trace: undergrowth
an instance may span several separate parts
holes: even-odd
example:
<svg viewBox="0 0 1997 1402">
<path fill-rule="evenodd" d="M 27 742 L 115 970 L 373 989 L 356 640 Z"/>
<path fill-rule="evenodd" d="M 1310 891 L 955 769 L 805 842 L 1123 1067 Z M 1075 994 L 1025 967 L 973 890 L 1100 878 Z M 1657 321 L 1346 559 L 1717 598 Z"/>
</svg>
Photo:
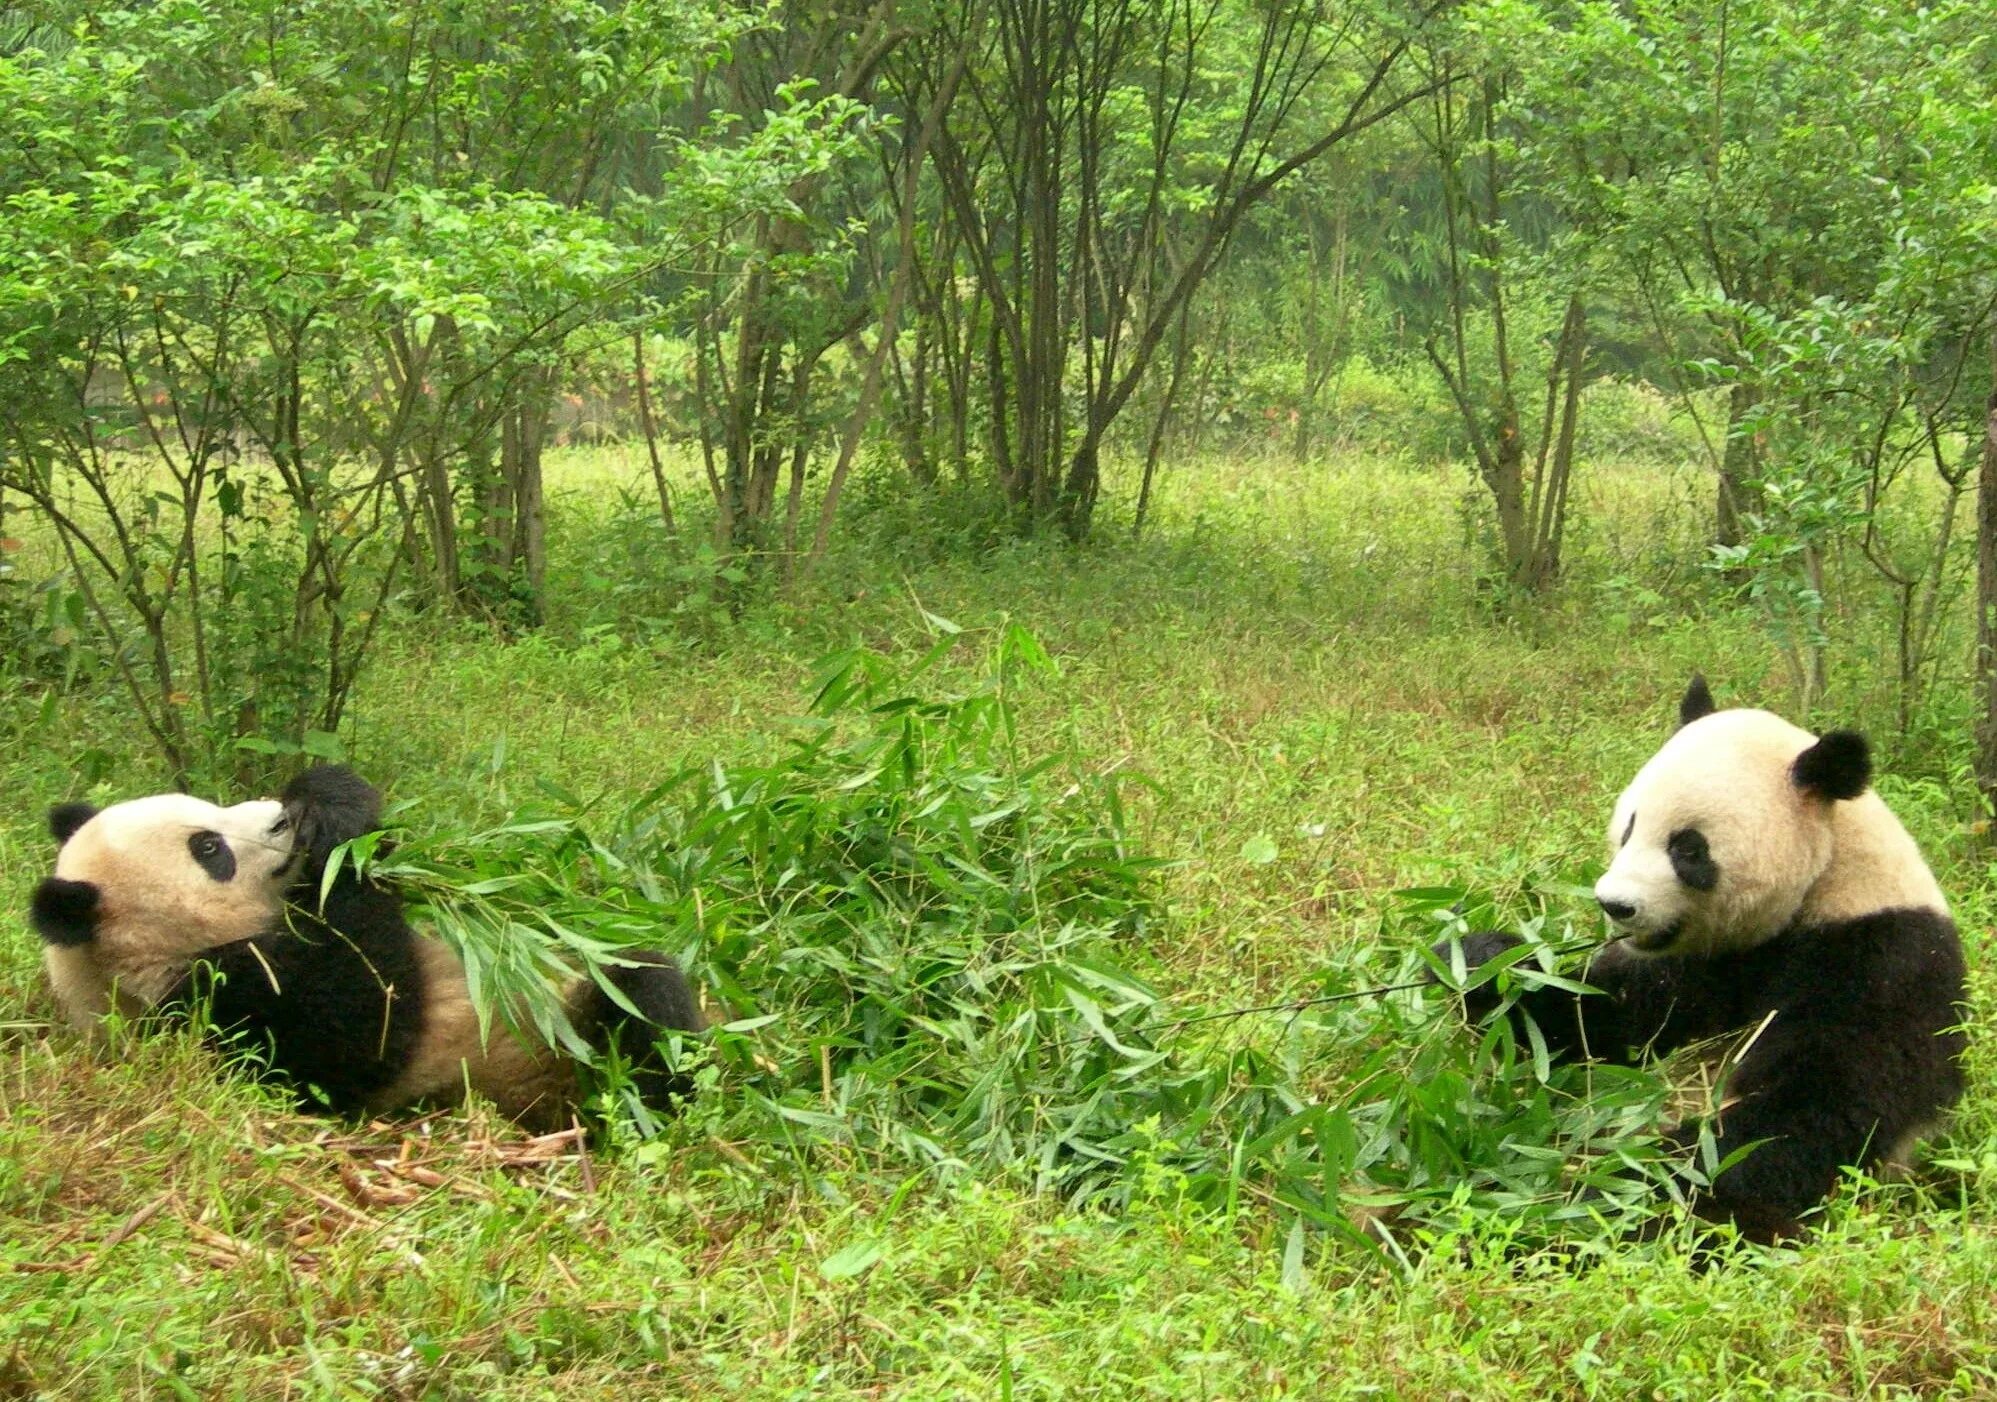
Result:
<svg viewBox="0 0 1997 1402">
<path fill-rule="evenodd" d="M 550 992 L 549 971 L 575 966 L 601 982 L 625 945 L 657 944 L 676 956 L 722 1004 L 700 1099 L 678 1124 L 658 1124 L 613 1079 L 604 1092 L 644 1137 L 662 1133 L 677 1148 L 717 1139 L 760 1174 L 929 1171 L 943 1181 L 999 1176 L 1081 1207 L 1116 1209 L 1166 1190 L 1187 1209 L 1235 1213 L 1251 1201 L 1407 1260 L 1421 1234 L 1481 1217 L 1502 1222 L 1521 1248 L 1562 1238 L 1609 1244 L 1673 1200 L 1656 1152 L 1662 1085 L 1642 1070 L 1551 1067 L 1541 1046 L 1516 1047 L 1502 1018 L 1475 1037 L 1460 1032 L 1450 992 L 1502 977 L 1508 987 L 1563 980 L 1545 940 L 1477 972 L 1405 956 L 1326 971 L 1274 1010 L 1217 1009 L 1159 992 L 1157 860 L 1132 848 L 1120 788 L 1142 776 L 1091 769 L 1073 752 L 1034 753 L 1022 744 L 1013 696 L 1026 678 L 1051 679 L 1055 668 L 1032 634 L 1009 622 L 980 637 L 928 614 L 941 639 L 911 659 L 847 649 L 818 666 L 810 706 L 771 760 L 691 765 L 624 806 L 590 805 L 550 787 L 537 806 L 480 833 L 416 839 L 369 869 L 416 892 L 419 915 L 461 950 L 480 1006 L 527 1009 L 528 1033 L 580 1047 Z M 1497 912 L 1472 892 L 1447 889 L 1405 892 L 1404 917 L 1380 945 L 1412 952 Z M 983 656 L 970 689 L 933 695 L 939 663 L 965 649 Z M 1282 1025 L 1275 1040 L 1241 1038 L 1227 1023 L 1259 1016 Z"/>
<path fill-rule="evenodd" d="M 1485 590 L 1457 532 L 1462 475 L 1370 461 L 1200 463 L 1161 472 L 1150 534 L 1076 549 L 982 533 L 975 502 L 943 526 L 855 494 L 851 536 L 797 589 L 722 590 L 694 549 L 651 550 L 636 512 L 605 505 L 611 477 L 650 484 L 642 452 L 550 458 L 550 623 L 515 637 L 429 613 L 385 626 L 339 743 L 388 794 L 397 849 L 353 853 L 398 878 L 469 957 L 485 997 L 658 944 L 696 971 L 725 1030 L 681 1044 L 707 1088 L 684 1119 L 647 1125 L 604 1088 L 613 1135 L 530 1139 L 480 1105 L 359 1125 L 310 1118 L 177 1035 L 95 1047 L 55 1025 L 31 931 L 0 921 L 0 1397 L 637 1397 L 1988 1397 L 1997 1386 L 1997 1191 L 1988 951 L 1997 880 L 1968 783 L 1967 689 L 1944 685 L 1903 730 L 1893 707 L 1889 611 L 1842 617 L 1821 724 L 1861 725 L 1880 746 L 1883 792 L 1933 861 L 1971 951 L 1970 1091 L 1914 1186 L 1844 1185 L 1801 1249 L 1739 1252 L 1692 1271 L 1680 1236 L 1626 1245 L 1622 1232 L 1679 1220 L 1654 1184 L 1662 1086 L 1646 1072 L 1549 1068 L 1502 1030 L 1467 1030 L 1423 950 L 1470 925 L 1534 931 L 1508 984 L 1565 976 L 1596 931 L 1574 886 L 1594 876 L 1613 794 L 1664 736 L 1687 673 L 1703 669 L 1729 700 L 1793 709 L 1758 626 L 1696 569 L 1711 482 L 1683 469 L 1588 467 L 1561 590 L 1528 608 Z M 18 589 L 0 617 L 0 885 L 19 911 L 51 860 L 46 805 L 156 791 L 167 783 L 97 658 L 68 635 L 61 595 Z"/>
</svg>

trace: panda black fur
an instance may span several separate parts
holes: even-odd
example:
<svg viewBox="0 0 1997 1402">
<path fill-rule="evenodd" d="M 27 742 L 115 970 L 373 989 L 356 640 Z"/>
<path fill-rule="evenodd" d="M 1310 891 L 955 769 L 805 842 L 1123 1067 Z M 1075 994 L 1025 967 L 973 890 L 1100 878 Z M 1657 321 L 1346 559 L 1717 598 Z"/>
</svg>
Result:
<svg viewBox="0 0 1997 1402">
<path fill-rule="evenodd" d="M 1714 1122 L 1719 1159 L 1752 1144 L 1746 1156 L 1693 1196 L 1695 1210 L 1763 1241 L 1792 1235 L 1849 1166 L 1873 1172 L 1894 1168 L 1963 1093 L 1965 969 L 1961 944 L 1946 902 L 1912 839 L 1870 787 L 1870 757 L 1864 737 L 1846 730 L 1816 737 L 1762 710 L 1717 710 L 1703 679 L 1695 677 L 1680 705 L 1680 728 L 1624 791 L 1610 824 L 1611 865 L 1596 886 L 1596 898 L 1622 935 L 1591 960 L 1585 996 L 1545 987 L 1523 992 L 1513 1008 L 1530 1014 L 1554 1055 L 1623 1062 L 1739 1033 Z M 1463 942 L 1467 963 L 1477 966 L 1519 942 L 1511 935 L 1482 933 Z M 1488 982 L 1467 996 L 1472 1016 L 1489 1016 L 1500 999 Z M 1701 1126 L 1687 1122 L 1672 1132 L 1680 1147 L 1698 1142 Z"/>
<path fill-rule="evenodd" d="M 469 1084 L 526 1126 L 564 1125 L 575 1105 L 580 1067 L 565 1054 L 496 1029 L 484 1039 L 460 961 L 442 941 L 410 928 L 399 891 L 343 867 L 319 900 L 327 860 L 334 847 L 379 827 L 380 799 L 376 791 L 343 765 L 308 769 L 277 799 L 223 808 L 175 793 L 95 809 L 74 803 L 51 810 L 50 828 L 60 847 L 55 874 L 39 883 L 31 907 L 53 989 L 66 1017 L 86 1025 L 107 1012 L 185 1016 L 193 1004 L 205 1005 L 209 1026 L 324 1107 L 343 1113 L 377 1112 L 453 1098 Z M 653 1028 L 698 1032 L 704 1021 L 681 970 L 660 953 L 626 952 L 631 967 L 611 966 L 605 975 L 652 1026 L 626 1029 L 631 1017 L 592 981 L 580 980 L 568 991 L 566 1011 L 578 1033 L 598 1049 L 618 1040 L 647 1102 L 664 1110 L 688 1088 L 658 1062 Z"/>
</svg>

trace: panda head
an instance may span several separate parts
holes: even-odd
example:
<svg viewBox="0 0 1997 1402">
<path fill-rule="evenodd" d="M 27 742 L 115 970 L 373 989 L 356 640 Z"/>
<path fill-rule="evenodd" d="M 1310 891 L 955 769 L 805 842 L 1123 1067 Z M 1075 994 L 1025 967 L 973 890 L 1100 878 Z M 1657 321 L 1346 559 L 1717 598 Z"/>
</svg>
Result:
<svg viewBox="0 0 1997 1402">
<path fill-rule="evenodd" d="M 148 1006 L 165 995 L 191 960 L 207 950 L 264 932 L 279 917 L 291 887 L 316 876 L 332 847 L 378 825 L 379 799 L 351 770 L 327 767 L 307 771 L 278 799 L 261 799 L 225 807 L 173 792 L 125 801 L 100 810 L 78 803 L 59 805 L 49 812 L 50 832 L 59 845 L 54 872 L 37 886 L 31 902 L 31 922 L 45 943 L 45 960 L 59 1000 L 70 1014 L 108 1011 L 116 988 L 129 1006 Z"/>
<path fill-rule="evenodd" d="M 1892 815 L 1868 791 L 1872 767 L 1866 740 L 1851 730 L 1816 736 L 1764 710 L 1717 709 L 1703 678 L 1695 677 L 1680 704 L 1680 728 L 1625 788 L 1614 809 L 1608 833 L 1612 861 L 1594 889 L 1601 906 L 1635 950 L 1646 954 L 1711 955 L 1752 947 L 1781 933 L 1822 893 L 1841 846 L 1865 851 L 1867 861 L 1911 862 L 1926 879 L 1926 868 Z"/>
</svg>

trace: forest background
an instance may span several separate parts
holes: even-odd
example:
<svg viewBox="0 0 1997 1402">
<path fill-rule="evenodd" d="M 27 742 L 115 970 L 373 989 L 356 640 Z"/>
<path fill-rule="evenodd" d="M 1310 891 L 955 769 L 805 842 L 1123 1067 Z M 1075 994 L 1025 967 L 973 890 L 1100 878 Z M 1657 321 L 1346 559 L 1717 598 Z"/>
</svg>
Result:
<svg viewBox="0 0 1997 1402">
<path fill-rule="evenodd" d="M 661 926 L 717 999 L 706 1110 L 605 1145 L 524 1145 L 478 1115 L 335 1131 L 213 1071 L 193 1042 L 143 1041 L 107 1059 L 52 1026 L 29 933 L 7 931 L 0 1391 L 537 1396 L 639 1382 L 761 1395 L 1470 1394 L 1988 1392 L 1992 1101 L 1978 1090 L 1917 1187 L 1854 1192 L 1807 1251 L 1693 1276 L 1672 1244 L 1615 1249 L 1626 1215 L 1656 1214 L 1657 1078 L 1580 1082 L 1516 1046 L 1457 1034 L 1419 990 L 1311 1004 L 1421 977 L 1416 950 L 1470 918 L 1581 938 L 1601 819 L 1696 667 L 1730 700 L 1872 732 L 1890 796 L 1937 864 L 1980 961 L 1991 907 L 1987 838 L 1997 769 L 1997 18 L 1991 4 L 946 0 L 865 6 L 177 1 L 121 11 L 46 2 L 0 8 L 0 880 L 20 900 L 47 863 L 43 807 L 180 785 L 221 798 L 262 792 L 308 758 L 352 758 L 396 796 L 400 875 L 495 987 L 604 952 Z"/>
</svg>

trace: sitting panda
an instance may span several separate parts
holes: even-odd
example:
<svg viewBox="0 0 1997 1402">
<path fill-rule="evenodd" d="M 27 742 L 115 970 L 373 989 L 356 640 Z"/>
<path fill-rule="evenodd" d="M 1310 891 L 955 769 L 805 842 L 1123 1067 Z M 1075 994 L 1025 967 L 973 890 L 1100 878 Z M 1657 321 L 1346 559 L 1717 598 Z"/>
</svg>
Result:
<svg viewBox="0 0 1997 1402">
<path fill-rule="evenodd" d="M 1763 710 L 1717 710 L 1704 679 L 1695 676 L 1680 705 L 1680 727 L 1622 793 L 1609 826 L 1612 862 L 1594 888 L 1598 903 L 1620 933 L 1587 967 L 1588 995 L 1543 986 L 1521 993 L 1513 1009 L 1529 1013 L 1555 1057 L 1591 1057 L 1621 1063 L 1738 1033 L 1713 1128 L 1720 1163 L 1742 1146 L 1755 1146 L 1692 1197 L 1696 1212 L 1765 1242 L 1798 1233 L 1798 1219 L 1831 1192 L 1842 1168 L 1893 1169 L 1963 1092 L 1965 960 L 1948 905 L 1911 837 L 1870 786 L 1870 757 L 1864 737 L 1846 730 L 1817 737 Z M 1472 968 L 1518 943 L 1514 936 L 1481 932 L 1463 941 Z M 1465 998 L 1472 1016 L 1487 1017 L 1501 1001 L 1488 981 Z M 1681 1148 L 1699 1142 L 1700 1125 L 1688 1122 L 1671 1133 Z"/>
<path fill-rule="evenodd" d="M 496 1029 L 485 1039 L 460 959 L 443 941 L 410 928 L 399 891 L 342 867 L 320 901 L 327 859 L 336 846 L 379 827 L 380 795 L 343 765 L 309 768 L 277 799 L 222 807 L 177 792 L 136 799 L 98 811 L 86 804 L 64 804 L 50 811 L 50 830 L 60 846 L 54 873 L 35 888 L 31 912 L 56 1000 L 67 1019 L 86 1026 L 106 1014 L 183 1016 L 204 1004 L 210 1029 L 298 1088 L 303 1099 L 340 1113 L 373 1113 L 450 1099 L 470 1086 L 530 1129 L 564 1126 L 579 1100 L 581 1066 L 564 1053 Z M 664 1110 L 689 1088 L 657 1059 L 654 1028 L 698 1032 L 704 1022 L 681 970 L 662 954 L 628 951 L 605 975 L 649 1026 L 627 1027 L 631 1016 L 593 981 L 581 979 L 568 991 L 565 1010 L 578 1033 L 600 1050 L 621 1038 L 634 1083 L 648 1104 Z"/>
</svg>

